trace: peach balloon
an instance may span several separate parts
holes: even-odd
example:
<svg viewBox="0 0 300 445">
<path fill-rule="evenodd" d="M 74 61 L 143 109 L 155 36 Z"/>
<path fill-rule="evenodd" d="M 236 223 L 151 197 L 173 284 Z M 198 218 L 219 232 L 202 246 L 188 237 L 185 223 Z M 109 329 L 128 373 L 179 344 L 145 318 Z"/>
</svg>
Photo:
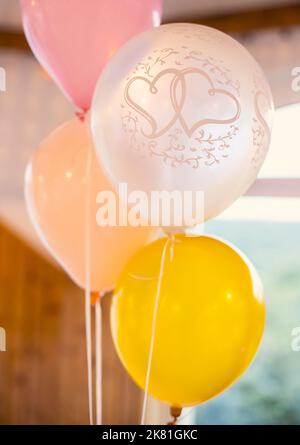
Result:
<svg viewBox="0 0 300 445">
<path fill-rule="evenodd" d="M 86 258 L 89 264 L 90 287 L 92 291 L 104 291 L 112 288 L 118 275 L 134 252 L 147 242 L 155 232 L 150 227 L 98 227 L 96 219 L 97 210 L 99 206 L 96 202 L 96 197 L 99 192 L 105 190 L 109 191 L 111 188 L 95 157 L 90 135 L 88 122 L 83 122 L 75 118 L 54 131 L 41 145 L 35 153 L 27 168 L 25 176 L 25 192 L 27 207 L 36 230 L 43 242 L 56 259 L 76 283 L 81 287 L 85 287 L 86 279 Z M 87 166 L 90 159 L 90 195 L 87 192 Z M 90 210 L 87 215 L 87 199 L 90 196 Z M 88 239 L 86 228 L 89 220 L 90 233 Z M 87 258 L 86 249 L 88 240 L 89 254 Z"/>
</svg>

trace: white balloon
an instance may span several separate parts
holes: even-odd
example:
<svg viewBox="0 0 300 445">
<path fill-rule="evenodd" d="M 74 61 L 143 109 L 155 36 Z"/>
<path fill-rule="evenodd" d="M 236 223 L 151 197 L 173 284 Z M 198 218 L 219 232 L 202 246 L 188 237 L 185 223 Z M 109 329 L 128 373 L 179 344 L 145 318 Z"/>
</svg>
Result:
<svg viewBox="0 0 300 445">
<path fill-rule="evenodd" d="M 270 141 L 273 104 L 270 88 L 260 67 L 246 49 L 228 35 L 209 27 L 191 24 L 168 24 L 136 36 L 125 44 L 108 63 L 97 84 L 92 107 L 92 131 L 99 160 L 116 190 L 120 183 L 128 183 L 128 191 L 141 190 L 149 194 L 154 190 L 175 191 L 204 191 L 204 220 L 216 216 L 246 191 L 256 177 L 266 155 Z"/>
</svg>

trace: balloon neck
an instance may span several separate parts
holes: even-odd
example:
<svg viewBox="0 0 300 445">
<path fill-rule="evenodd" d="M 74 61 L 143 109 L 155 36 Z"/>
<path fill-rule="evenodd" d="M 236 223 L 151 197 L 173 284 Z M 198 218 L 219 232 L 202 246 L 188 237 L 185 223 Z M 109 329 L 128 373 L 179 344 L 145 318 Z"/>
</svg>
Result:
<svg viewBox="0 0 300 445">
<path fill-rule="evenodd" d="M 91 305 L 95 305 L 97 302 L 97 301 L 101 299 L 107 295 L 111 294 L 113 291 L 113 289 L 107 289 L 107 290 L 99 292 L 97 291 L 92 291 L 90 294 L 90 299 Z"/>
<path fill-rule="evenodd" d="M 168 425 L 175 425 L 177 424 L 178 416 L 179 418 L 182 412 L 182 408 L 180 407 L 170 407 L 170 413 L 171 417 L 173 417 L 172 421 L 169 422 Z"/>
</svg>

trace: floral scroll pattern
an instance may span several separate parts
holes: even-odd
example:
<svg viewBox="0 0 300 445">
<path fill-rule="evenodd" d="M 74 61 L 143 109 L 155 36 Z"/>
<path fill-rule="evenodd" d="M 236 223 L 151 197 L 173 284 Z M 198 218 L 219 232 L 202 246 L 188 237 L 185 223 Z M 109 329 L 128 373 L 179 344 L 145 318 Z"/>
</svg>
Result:
<svg viewBox="0 0 300 445">
<path fill-rule="evenodd" d="M 269 107 L 271 106 L 268 102 L 268 97 L 264 91 L 264 86 L 261 78 L 259 74 L 256 74 L 253 79 L 254 87 L 254 108 L 255 114 L 252 121 L 252 126 L 253 144 L 254 152 L 253 156 L 252 161 L 254 168 L 259 168 L 262 164 L 265 158 L 267 151 L 269 147 L 271 135 L 271 131 L 268 124 L 263 116 L 261 109 L 263 102 Z"/>
<path fill-rule="evenodd" d="M 139 152 L 141 156 L 159 157 L 167 164 L 173 167 L 188 165 L 195 169 L 201 166 L 210 166 L 221 163 L 225 159 L 229 157 L 233 140 L 239 132 L 240 102 L 240 84 L 233 76 L 222 60 L 215 60 L 198 50 L 192 50 L 185 45 L 178 48 L 164 48 L 154 50 L 152 54 L 138 64 L 127 79 L 124 91 L 124 99 L 121 105 L 121 111 L 122 127 L 132 149 Z M 198 78 L 202 86 L 207 85 L 206 94 L 214 100 L 218 100 L 218 94 L 230 111 L 229 116 L 203 116 L 194 122 L 189 122 L 184 115 L 184 107 L 190 93 L 188 85 L 191 74 L 194 80 Z M 158 94 L 161 81 L 169 81 L 168 98 L 172 113 L 168 122 L 161 128 L 155 116 L 134 99 L 131 90 L 133 83 L 144 83 L 143 87 L 150 94 Z"/>
</svg>

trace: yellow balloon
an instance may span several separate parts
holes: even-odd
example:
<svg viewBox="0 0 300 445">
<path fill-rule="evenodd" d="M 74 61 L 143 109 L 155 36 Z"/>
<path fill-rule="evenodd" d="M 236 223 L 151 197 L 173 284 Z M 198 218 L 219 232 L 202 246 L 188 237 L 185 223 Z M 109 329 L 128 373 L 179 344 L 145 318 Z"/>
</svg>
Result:
<svg viewBox="0 0 300 445">
<path fill-rule="evenodd" d="M 265 313 L 262 284 L 254 268 L 242 254 L 224 242 L 208 236 L 190 237 L 183 235 L 176 235 L 172 240 L 163 238 L 143 248 L 133 257 L 120 277 L 114 294 L 111 311 L 111 324 L 114 342 L 119 356 L 125 368 L 137 384 L 144 389 L 145 385 L 155 299 L 162 254 L 165 250 L 165 258 L 157 313 L 153 352 L 149 386 L 149 393 L 156 398 L 176 407 L 190 406 L 204 402 L 219 394 L 236 380 L 249 365 L 255 354 L 261 339 L 264 327 Z"/>
</svg>

